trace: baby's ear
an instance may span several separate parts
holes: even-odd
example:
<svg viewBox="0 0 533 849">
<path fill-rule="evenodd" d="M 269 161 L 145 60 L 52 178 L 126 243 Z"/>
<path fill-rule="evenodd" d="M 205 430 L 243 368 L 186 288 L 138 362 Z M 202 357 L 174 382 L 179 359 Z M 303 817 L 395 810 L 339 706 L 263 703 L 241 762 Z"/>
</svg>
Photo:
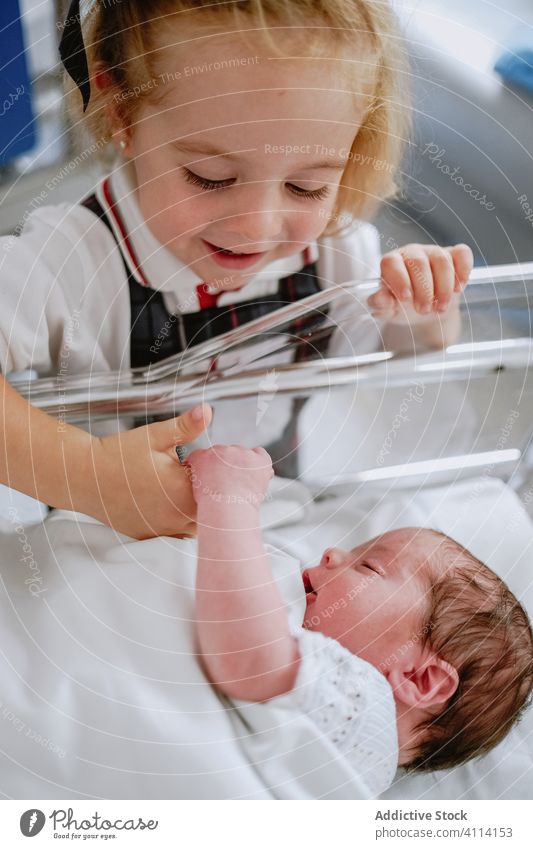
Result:
<svg viewBox="0 0 533 849">
<path fill-rule="evenodd" d="M 394 692 L 395 698 L 407 706 L 424 709 L 430 708 L 447 702 L 456 691 L 459 681 L 457 670 L 450 664 L 431 652 L 423 661 L 421 658 L 419 665 L 398 663 L 389 669 L 386 676 Z"/>
</svg>

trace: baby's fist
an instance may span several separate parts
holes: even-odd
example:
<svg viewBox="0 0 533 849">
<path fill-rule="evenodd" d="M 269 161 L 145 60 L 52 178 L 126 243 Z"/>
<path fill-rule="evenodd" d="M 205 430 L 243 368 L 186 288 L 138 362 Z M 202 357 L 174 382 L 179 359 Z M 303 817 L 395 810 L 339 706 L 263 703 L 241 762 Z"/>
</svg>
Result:
<svg viewBox="0 0 533 849">
<path fill-rule="evenodd" d="M 194 497 L 197 504 L 206 499 L 225 504 L 251 504 L 258 507 L 263 500 L 267 490 L 269 482 L 274 475 L 271 458 L 263 448 L 250 449 L 235 445 L 217 445 L 208 449 L 195 451 L 187 459 L 186 464 L 189 468 Z"/>
</svg>

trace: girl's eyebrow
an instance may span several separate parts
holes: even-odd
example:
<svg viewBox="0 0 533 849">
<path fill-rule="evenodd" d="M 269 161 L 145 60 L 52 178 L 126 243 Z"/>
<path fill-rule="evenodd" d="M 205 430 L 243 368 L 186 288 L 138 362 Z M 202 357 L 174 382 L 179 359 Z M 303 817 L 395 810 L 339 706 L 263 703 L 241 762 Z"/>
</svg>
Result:
<svg viewBox="0 0 533 849">
<path fill-rule="evenodd" d="M 203 154 L 207 156 L 215 156 L 224 157 L 228 159 L 236 158 L 239 154 L 256 151 L 256 148 L 245 149 L 228 152 L 220 149 L 208 142 L 194 141 L 189 142 L 180 140 L 178 140 L 172 143 L 177 149 L 189 152 Z"/>
<path fill-rule="evenodd" d="M 206 156 L 221 157 L 228 159 L 235 159 L 241 154 L 251 152 L 256 152 L 258 148 L 251 148 L 227 152 L 206 141 L 197 141 L 199 142 L 178 140 L 172 143 L 177 149 L 196 154 L 201 154 Z M 347 162 L 328 159 L 323 159 L 319 161 L 311 163 L 306 163 L 298 170 L 325 169 L 343 170 Z"/>
</svg>

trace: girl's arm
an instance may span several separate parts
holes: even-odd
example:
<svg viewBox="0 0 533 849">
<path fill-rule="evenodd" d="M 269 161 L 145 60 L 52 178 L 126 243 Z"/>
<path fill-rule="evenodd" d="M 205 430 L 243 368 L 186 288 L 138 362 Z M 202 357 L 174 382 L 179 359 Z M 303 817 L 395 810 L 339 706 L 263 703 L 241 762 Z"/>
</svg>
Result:
<svg viewBox="0 0 533 849">
<path fill-rule="evenodd" d="M 78 511 L 91 515 L 120 532 L 136 538 L 144 538 L 160 535 L 180 535 L 194 533 L 196 508 L 187 471 L 179 462 L 175 452 L 176 444 L 192 441 L 205 429 L 211 418 L 210 408 L 205 405 L 178 418 L 102 438 L 94 437 L 80 429 L 61 422 L 29 404 L 0 375 L 0 482 L 55 507 Z"/>
<path fill-rule="evenodd" d="M 259 507 L 272 473 L 270 457 L 263 449 L 250 450 L 234 446 L 216 446 L 210 450 L 194 452 L 189 458 L 194 495 L 198 506 L 198 562 L 196 592 L 196 622 L 199 645 L 205 667 L 212 683 L 229 697 L 262 702 L 292 689 L 299 666 L 299 655 L 296 641 L 290 634 L 285 606 L 273 577 L 264 548 L 259 520 Z"/>
<path fill-rule="evenodd" d="M 0 457 L 0 482 L 53 506 L 72 509 L 72 499 L 88 485 L 87 462 L 93 440 L 91 435 L 77 428 L 61 423 L 30 404 L 0 375 L 1 430 Z"/>
</svg>

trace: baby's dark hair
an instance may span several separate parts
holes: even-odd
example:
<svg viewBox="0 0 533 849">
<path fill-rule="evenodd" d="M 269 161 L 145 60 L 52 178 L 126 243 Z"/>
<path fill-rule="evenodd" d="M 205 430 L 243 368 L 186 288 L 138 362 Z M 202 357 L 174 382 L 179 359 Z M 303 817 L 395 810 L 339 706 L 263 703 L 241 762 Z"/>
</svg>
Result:
<svg viewBox="0 0 533 849">
<path fill-rule="evenodd" d="M 483 563 L 453 539 L 435 531 L 428 531 L 441 539 L 437 551 L 429 563 L 430 586 L 429 611 L 423 632 L 425 644 L 440 657 L 455 667 L 459 676 L 458 688 L 443 709 L 415 729 L 422 739 L 415 756 L 406 767 L 411 771 L 425 771 L 455 767 L 472 758 L 486 753 L 502 740 L 530 703 L 533 686 L 533 635 L 526 611 L 503 581 Z M 441 567 L 444 558 L 446 568 L 435 570 L 436 557 Z"/>
</svg>

